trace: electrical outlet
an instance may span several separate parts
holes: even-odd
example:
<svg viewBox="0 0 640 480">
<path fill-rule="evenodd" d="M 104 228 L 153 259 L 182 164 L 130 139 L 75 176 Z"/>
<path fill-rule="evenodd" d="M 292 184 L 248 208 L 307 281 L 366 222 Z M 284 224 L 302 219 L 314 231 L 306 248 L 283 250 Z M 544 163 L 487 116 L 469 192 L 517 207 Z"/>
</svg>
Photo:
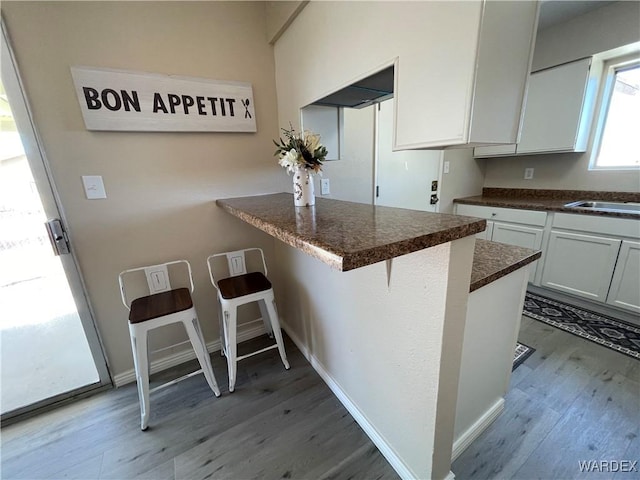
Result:
<svg viewBox="0 0 640 480">
<path fill-rule="evenodd" d="M 330 193 L 330 180 L 327 178 L 322 178 L 321 181 L 321 194 L 324 195 L 329 195 Z"/>
<path fill-rule="evenodd" d="M 534 175 L 534 168 L 525 168 L 524 173 L 524 179 L 528 180 L 533 179 Z"/>
</svg>

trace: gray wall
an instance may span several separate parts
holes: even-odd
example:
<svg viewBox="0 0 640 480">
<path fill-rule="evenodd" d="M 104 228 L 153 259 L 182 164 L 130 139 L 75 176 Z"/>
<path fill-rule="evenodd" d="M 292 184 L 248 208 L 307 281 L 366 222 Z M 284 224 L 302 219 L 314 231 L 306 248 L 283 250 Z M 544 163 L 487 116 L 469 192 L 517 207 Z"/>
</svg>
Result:
<svg viewBox="0 0 640 480">
<path fill-rule="evenodd" d="M 3 2 L 2 9 L 33 113 L 70 228 L 73 241 L 112 372 L 116 375 L 133 370 L 126 311 L 120 301 L 117 275 L 123 269 L 186 257 L 193 265 L 195 286 L 194 298 L 207 342 L 219 338 L 215 294 L 209 280 L 205 260 L 210 253 L 260 245 L 272 259 L 273 239 L 216 208 L 216 198 L 286 190 L 291 183 L 273 156 L 272 140 L 278 133 L 273 49 L 267 42 L 264 3 L 256 2 Z M 258 133 L 182 133 L 94 132 L 86 130 L 75 93 L 69 67 L 79 65 L 249 82 L 253 85 Z M 103 175 L 108 198 L 104 200 L 85 200 L 80 175 Z M 154 338 L 156 348 L 183 339 L 184 331 L 170 330 Z"/>
</svg>

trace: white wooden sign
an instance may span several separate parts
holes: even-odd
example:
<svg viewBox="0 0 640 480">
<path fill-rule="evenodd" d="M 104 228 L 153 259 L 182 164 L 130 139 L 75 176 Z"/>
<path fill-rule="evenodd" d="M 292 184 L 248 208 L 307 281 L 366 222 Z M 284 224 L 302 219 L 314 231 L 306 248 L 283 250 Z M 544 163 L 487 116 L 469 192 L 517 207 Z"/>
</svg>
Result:
<svg viewBox="0 0 640 480">
<path fill-rule="evenodd" d="M 70 67 L 87 130 L 131 131 L 236 132 L 256 132 L 254 104 L 251 84 L 242 82 L 228 82 L 204 79 L 83 67 Z"/>
</svg>

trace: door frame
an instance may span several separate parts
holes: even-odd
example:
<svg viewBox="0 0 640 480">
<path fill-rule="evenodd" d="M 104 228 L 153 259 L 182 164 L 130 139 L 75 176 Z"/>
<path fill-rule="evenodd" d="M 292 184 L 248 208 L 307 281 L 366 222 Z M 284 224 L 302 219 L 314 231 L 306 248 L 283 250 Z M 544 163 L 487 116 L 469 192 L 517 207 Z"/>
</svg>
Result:
<svg viewBox="0 0 640 480">
<path fill-rule="evenodd" d="M 36 128 L 9 39 L 9 35 L 3 18 L 0 18 L 0 54 L 1 76 L 12 111 L 37 188 L 47 219 L 60 218 L 68 233 L 70 231 L 60 199 L 54 184 L 49 164 Z M 99 389 L 111 388 L 113 384 L 102 342 L 95 324 L 93 312 L 89 303 L 86 289 L 73 248 L 72 235 L 69 234 L 70 254 L 60 255 L 61 260 L 78 312 L 99 377 L 97 382 L 72 391 L 63 393 L 21 408 L 3 414 L 0 418 L 3 424 L 29 416 L 63 402 L 65 403 L 79 396 L 84 396 Z"/>
</svg>

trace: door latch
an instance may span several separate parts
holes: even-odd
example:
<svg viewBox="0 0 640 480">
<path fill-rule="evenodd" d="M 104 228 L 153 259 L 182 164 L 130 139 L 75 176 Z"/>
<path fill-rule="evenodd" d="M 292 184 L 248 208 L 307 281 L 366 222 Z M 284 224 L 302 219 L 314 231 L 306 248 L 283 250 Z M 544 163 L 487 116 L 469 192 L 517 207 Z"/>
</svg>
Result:
<svg viewBox="0 0 640 480">
<path fill-rule="evenodd" d="M 55 255 L 70 254 L 70 249 L 67 235 L 60 219 L 51 219 L 44 223 Z"/>
</svg>

